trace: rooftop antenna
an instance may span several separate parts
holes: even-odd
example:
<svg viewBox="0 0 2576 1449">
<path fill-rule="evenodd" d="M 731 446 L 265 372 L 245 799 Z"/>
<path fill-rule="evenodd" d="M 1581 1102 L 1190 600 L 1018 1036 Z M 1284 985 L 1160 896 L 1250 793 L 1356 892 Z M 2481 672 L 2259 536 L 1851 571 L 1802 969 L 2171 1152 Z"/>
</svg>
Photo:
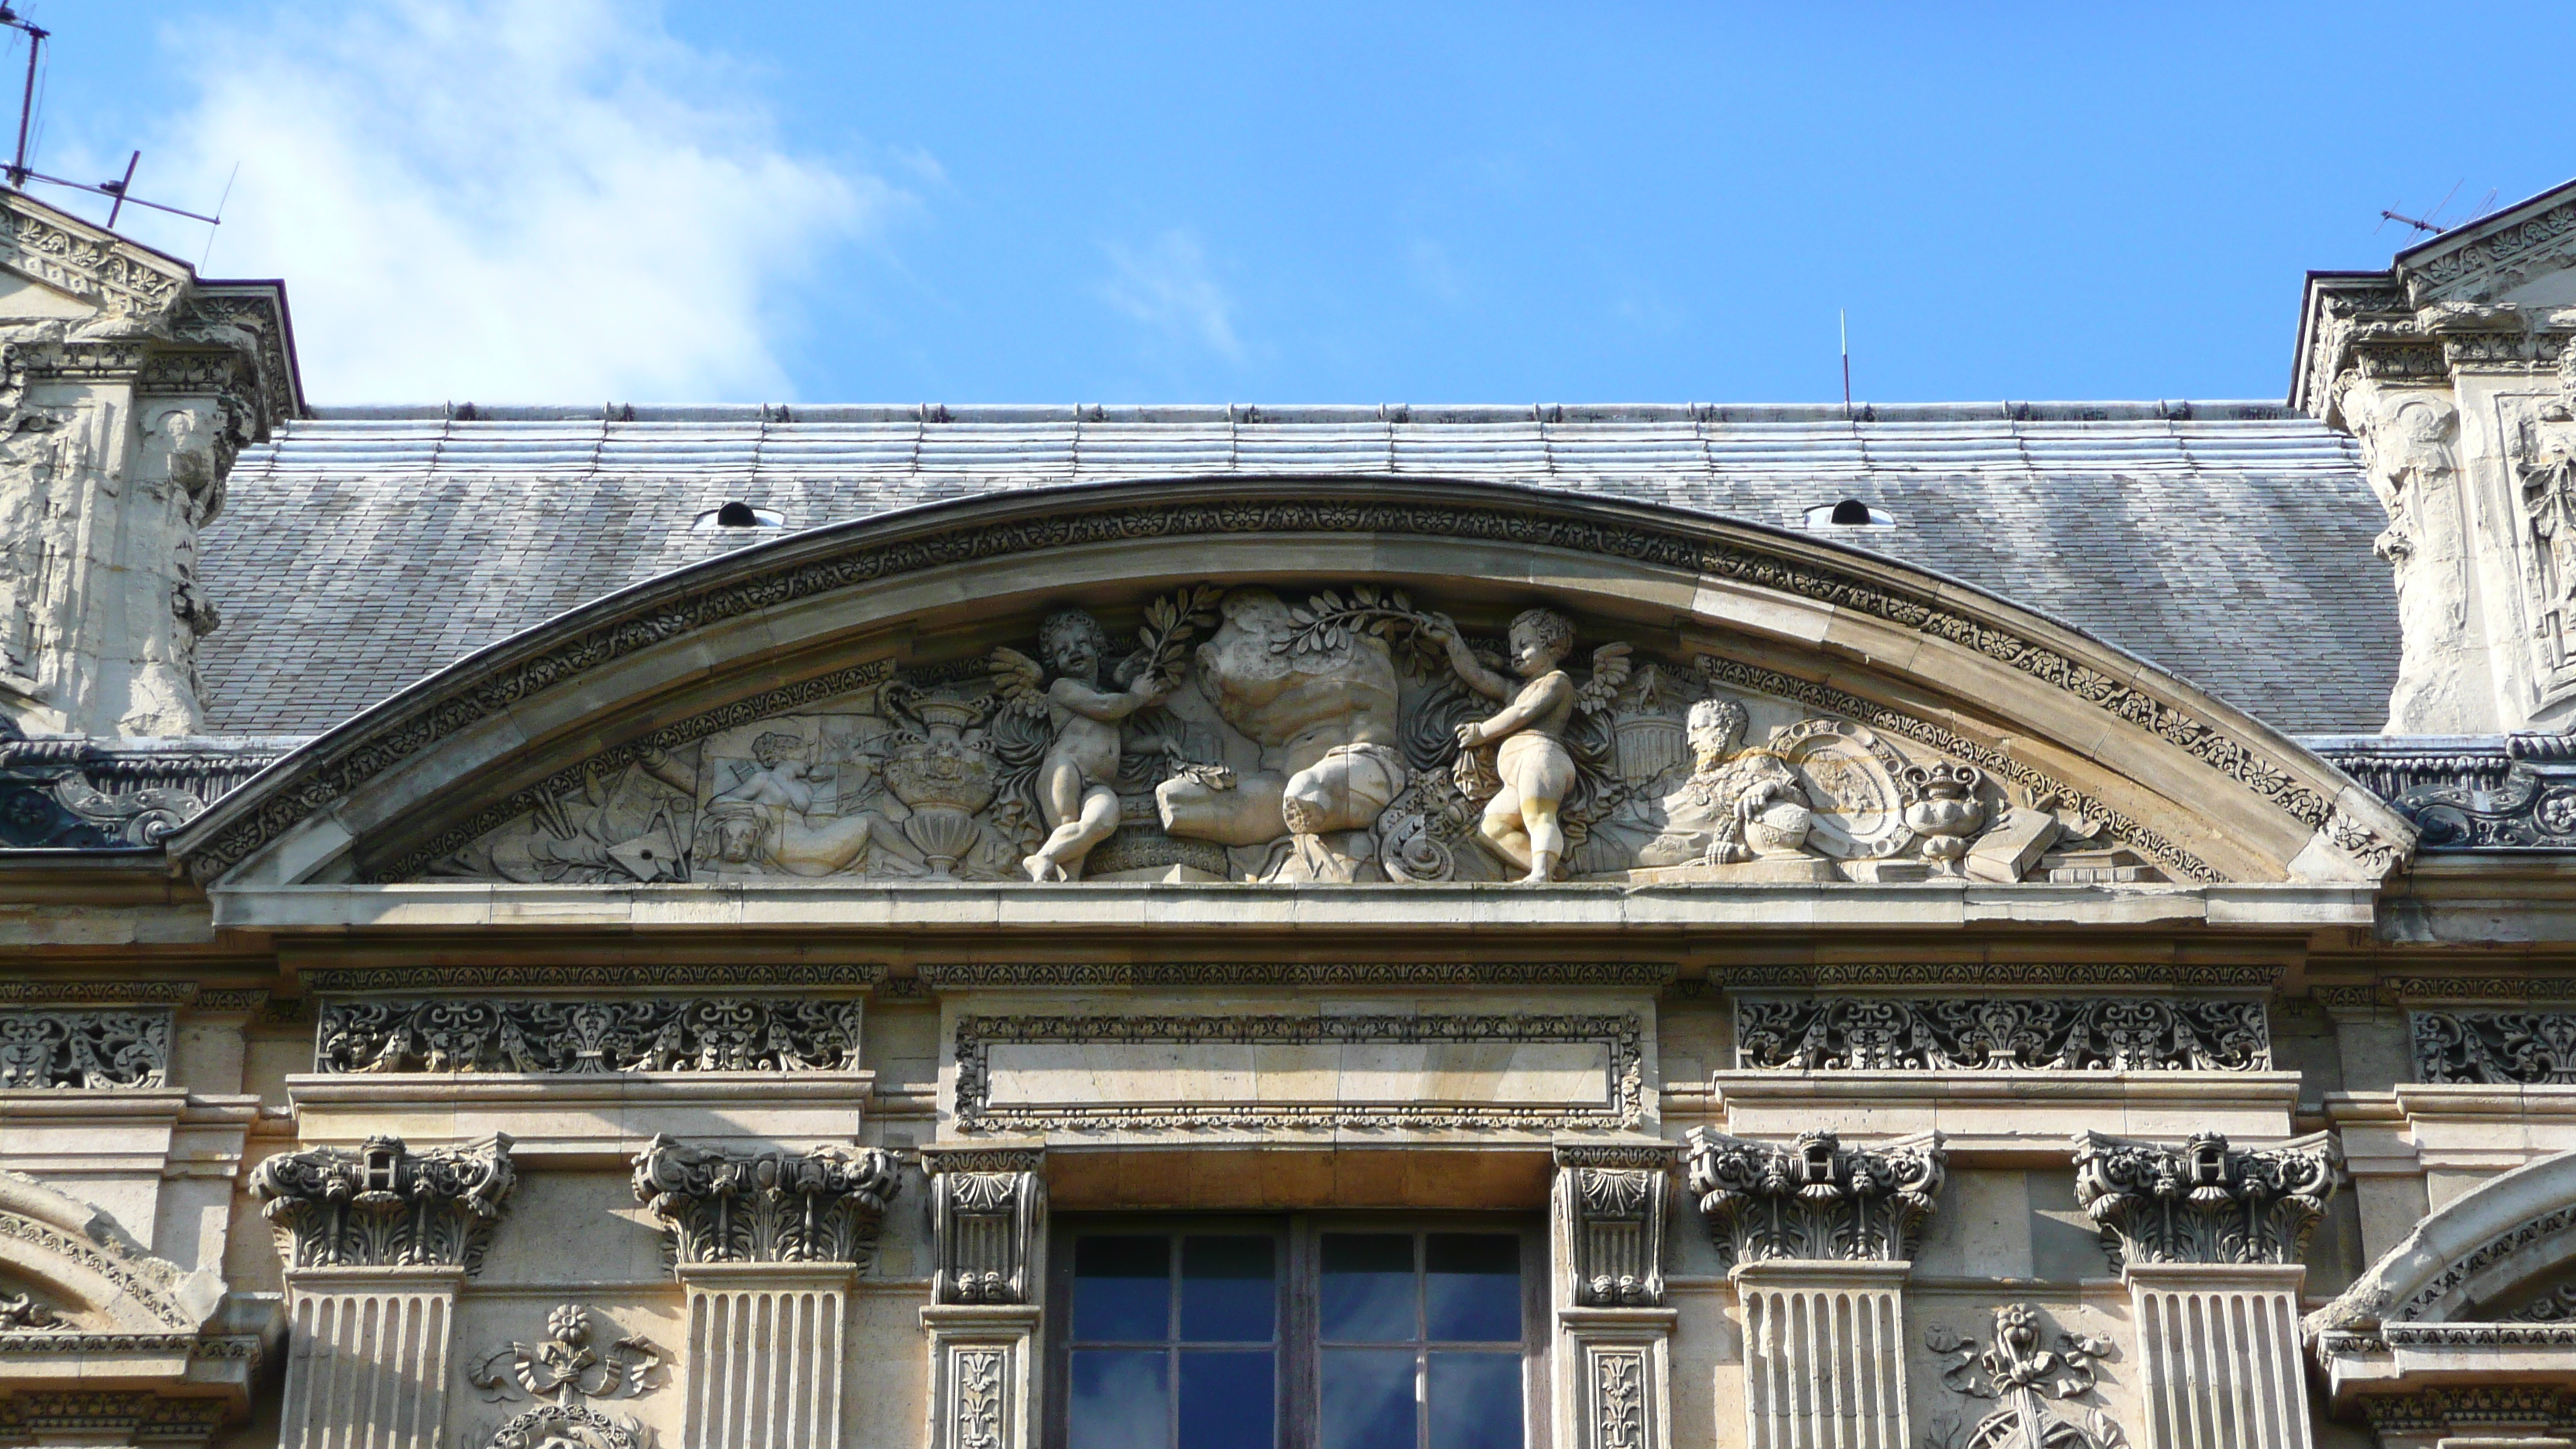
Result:
<svg viewBox="0 0 2576 1449">
<path fill-rule="evenodd" d="M 208 216 L 130 195 L 132 178 L 139 163 L 140 151 L 132 152 L 122 178 L 93 185 L 76 182 L 34 171 L 29 164 L 29 147 L 40 62 L 45 42 L 51 33 L 26 19 L 5 3 L 0 3 L 0 26 L 21 31 L 28 37 L 29 48 L 16 150 L 6 172 L 9 188 L 24 192 L 31 180 L 108 197 L 113 201 L 106 226 L 112 229 L 128 203 L 206 223 L 211 226 L 220 225 L 220 214 Z"/>
<path fill-rule="evenodd" d="M 1847 423 L 1852 417 L 1852 407 L 1848 334 L 1847 309 L 1838 309 L 1838 321 L 1841 343 L 1841 360 L 1843 391 L 1843 403 Z"/>
<path fill-rule="evenodd" d="M 2396 221 L 2407 225 L 2419 233 L 2438 234 L 2451 228 L 2451 224 L 2440 223 L 2436 219 L 2464 182 L 2464 177 L 2446 193 L 2440 202 L 2421 219 L 2403 214 L 2393 209 L 2381 209 L 2382 227 L 2389 221 Z"/>
</svg>

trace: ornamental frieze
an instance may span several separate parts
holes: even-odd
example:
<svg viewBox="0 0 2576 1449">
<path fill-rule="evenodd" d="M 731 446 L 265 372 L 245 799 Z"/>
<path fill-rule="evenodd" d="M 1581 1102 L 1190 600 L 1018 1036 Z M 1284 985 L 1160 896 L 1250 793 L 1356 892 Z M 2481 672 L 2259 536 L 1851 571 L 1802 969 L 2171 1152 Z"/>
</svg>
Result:
<svg viewBox="0 0 2576 1449">
<path fill-rule="evenodd" d="M 316 1070 L 327 1073 L 499 1072 L 554 1074 L 740 1071 L 802 1072 L 852 1070 L 859 1061 L 862 1004 L 853 1000 L 718 998 L 597 1000 L 459 999 L 330 1001 L 324 1004 L 317 1027 Z"/>
<path fill-rule="evenodd" d="M 2089 798 L 1979 751 L 1986 765 L 1944 753 L 1947 735 L 1890 730 L 1793 699 L 1720 684 L 1698 660 L 1660 658 L 1543 605 L 1472 632 L 1427 598 L 1365 584 L 1296 592 L 1201 585 L 1138 601 L 1117 629 L 1087 609 L 1049 613 L 1023 642 L 939 665 L 845 669 L 823 690 L 804 688 L 673 725 L 511 797 L 401 860 L 388 874 L 582 884 L 763 880 L 1313 882 L 2058 880 L 2090 883 L 2204 876 L 2207 868 Z"/>
<path fill-rule="evenodd" d="M 172 1015 L 168 1010 L 92 1010 L 0 1008 L 0 1090 L 63 1088 L 97 1091 L 158 1088 L 164 1085 L 169 1062 Z"/>
<path fill-rule="evenodd" d="M 1945 998 L 1840 997 L 1803 1000 L 1740 1000 L 1737 1005 L 1737 1065 L 1754 1070 L 2207 1071 L 2268 1071 L 2271 1061 L 2265 1009 L 2262 1002 L 2118 997 L 2065 1000 L 1985 996 Z"/>
<path fill-rule="evenodd" d="M 2477 1085 L 2538 1085 L 2576 1083 L 2576 1013 L 2561 1011 L 2418 1011 L 2410 1013 L 2417 1080 L 2427 1083 Z"/>
</svg>

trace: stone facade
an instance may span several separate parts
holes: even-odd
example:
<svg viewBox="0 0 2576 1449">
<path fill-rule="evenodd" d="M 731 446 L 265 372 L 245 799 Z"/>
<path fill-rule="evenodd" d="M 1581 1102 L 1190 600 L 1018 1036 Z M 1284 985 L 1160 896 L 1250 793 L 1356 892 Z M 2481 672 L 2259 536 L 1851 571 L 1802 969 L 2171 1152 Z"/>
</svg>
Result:
<svg viewBox="0 0 2576 1449">
<path fill-rule="evenodd" d="M 2155 405 L 2174 437 L 2296 435 L 2397 571 L 2381 620 L 2404 653 L 2389 735 L 2305 737 L 2046 611 L 1900 557 L 1580 484 L 1588 447 L 1717 463 L 1724 409 L 1417 413 L 1288 416 L 1226 409 L 1222 467 L 1190 418 L 1070 418 L 1081 448 L 1151 463 L 1075 490 L 1012 462 L 938 507 L 854 515 L 704 555 L 340 708 L 320 735 L 212 737 L 190 645 L 217 617 L 192 552 L 257 438 L 262 481 L 340 466 L 305 425 L 275 288 L 214 282 L 10 195 L 8 402 L 20 420 L 0 459 L 0 645 L 0 943 L 21 967 L 0 983 L 0 1443 L 423 1449 L 1051 1449 L 1384 1443 L 1608 1449 L 2235 1449 L 2550 1445 L 2575 1438 L 2576 1073 L 2576 774 L 2553 639 L 2572 262 L 2559 194 L 2405 253 L 2387 276 L 2313 283 L 2297 419 Z M 1037 422 L 916 410 L 910 462 Z M 1406 464 L 1435 446 L 1486 459 L 1474 478 Z M 762 411 L 763 433 L 866 428 Z M 2275 671 L 2341 670 L 2328 642 Z"/>
</svg>

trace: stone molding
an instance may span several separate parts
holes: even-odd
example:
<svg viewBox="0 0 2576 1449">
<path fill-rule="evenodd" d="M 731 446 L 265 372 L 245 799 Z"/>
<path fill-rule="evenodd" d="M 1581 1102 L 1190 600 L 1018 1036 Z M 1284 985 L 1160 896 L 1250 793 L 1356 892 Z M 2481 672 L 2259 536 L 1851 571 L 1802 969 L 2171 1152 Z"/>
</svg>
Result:
<svg viewBox="0 0 2576 1449">
<path fill-rule="evenodd" d="M 815 1148 L 800 1154 L 781 1151 L 735 1153 L 697 1148 L 659 1136 L 635 1159 L 632 1184 L 635 1196 L 663 1225 L 675 1264 L 856 1264 L 861 1272 L 874 1261 L 883 1213 L 901 1184 L 894 1156 L 880 1149 Z"/>
<path fill-rule="evenodd" d="M 2430 1084 L 2487 1085 L 2576 1085 L 2576 1011 L 2437 1011 L 2417 1010 L 2409 1014 L 2417 1081 Z"/>
<path fill-rule="evenodd" d="M 1823 602 L 1984 655 L 2167 743 L 2382 874 L 2411 853 L 2412 831 L 2374 802 L 2341 799 L 2332 772 L 2285 740 L 2261 738 L 2250 722 L 2218 721 L 2127 659 L 2112 674 L 2070 656 L 2075 636 L 2041 638 L 2048 626 L 1965 588 L 1752 531 L 1657 510 L 1509 490 L 1365 479 L 1301 479 L 1269 486 L 1230 477 L 1218 483 L 1156 480 L 1157 502 L 1137 503 L 1132 489 L 1043 490 L 818 531 L 696 567 L 590 605 L 547 634 L 505 641 L 442 672 L 392 706 L 323 737 L 254 793 L 236 795 L 177 833 L 174 850 L 196 880 L 212 881 L 303 820 L 447 737 L 520 701 L 640 651 L 744 615 L 930 568 L 1087 544 L 1259 533 L 1420 536 L 1569 550 L 1692 572 Z"/>
<path fill-rule="evenodd" d="M 2496 1443 L 2499 1432 L 2509 1441 L 2544 1431 L 2561 1437 L 2576 1436 L 2576 1391 L 2557 1383 L 2504 1383 L 2425 1389 L 2409 1393 L 2367 1395 L 2357 1401 L 2372 1431 L 2384 1442 L 2397 1435 L 2464 1435 L 2470 1443 Z"/>
<path fill-rule="evenodd" d="M 1942 1133 L 1922 1133 L 1874 1147 L 1845 1148 L 1833 1132 L 1810 1131 L 1786 1146 L 1693 1128 L 1687 1137 L 1684 1166 L 1721 1260 L 1737 1266 L 1783 1260 L 1910 1262 L 1944 1181 L 1946 1161 Z"/>
<path fill-rule="evenodd" d="M 252 1172 L 248 1188 L 273 1226 L 290 1269 L 455 1267 L 470 1276 L 478 1271 L 516 1180 L 508 1137 L 496 1137 L 476 1146 L 413 1152 L 398 1138 L 379 1135 L 354 1152 L 325 1147 L 269 1157 Z"/>
<path fill-rule="evenodd" d="M 20 1212 L 0 1210 L 0 1237 L 23 1244 L 34 1256 L 69 1261 L 118 1290 L 118 1302 L 139 1312 L 142 1322 L 163 1331 L 137 1334 L 130 1331 L 110 1335 L 124 1348 L 170 1351 L 194 1347 L 204 1314 L 192 1314 L 173 1292 L 175 1271 L 167 1263 L 130 1250 L 112 1237 L 81 1238 Z M 13 1327 L 40 1331 L 9 1333 L 8 1340 L 26 1340 L 25 1344 L 0 1343 L 8 1352 L 52 1349 L 92 1335 L 77 1328 L 50 1331 L 31 1317 Z M 0 1249 L 0 1259 L 12 1256 Z"/>
<path fill-rule="evenodd" d="M 172 1014 L 168 1009 L 127 1011 L 0 1008 L 0 1090 L 61 1089 L 100 1091 L 164 1088 L 169 1063 Z"/>
<path fill-rule="evenodd" d="M 928 1182 L 935 1261 L 933 1303 L 943 1305 L 1023 1305 L 1033 1302 L 1042 1269 L 1047 1202 L 1043 1147 L 925 1147 L 921 1157 Z"/>
<path fill-rule="evenodd" d="M 1737 1068 L 1779 1070 L 2268 1071 L 2272 1065 L 2265 1008 L 2260 1001 L 2167 1000 L 2132 996 L 2051 1000 L 1988 996 L 1975 998 L 1842 997 L 1795 1001 L 1738 999 L 1736 1010 Z"/>
<path fill-rule="evenodd" d="M 315 1070 L 325 1073 L 503 1072 L 553 1074 L 646 1072 L 849 1071 L 858 1063 L 863 1004 L 856 1000 L 713 998 L 615 1000 L 475 999 L 366 999 L 324 1002 L 317 1027 Z"/>
<path fill-rule="evenodd" d="M 1663 1247 L 1671 1171 L 1679 1149 L 1674 1143 L 1658 1141 L 1629 1143 L 1558 1143 L 1554 1150 L 1553 1207 L 1566 1256 L 1571 1306 L 1578 1308 L 1662 1308 L 1664 1301 Z"/>
<path fill-rule="evenodd" d="M 2106 1249 L 2116 1246 L 2123 1264 L 2298 1264 L 2340 1176 L 2341 1150 L 2332 1133 L 2321 1132 L 2263 1149 L 2231 1149 L 2224 1135 L 2202 1132 L 2180 1147 L 2113 1137 L 2087 1131 L 2075 1143 L 2076 1202 L 2104 1234 Z"/>
<path fill-rule="evenodd" d="M 303 972 L 300 979 L 316 994 L 432 992 L 457 993 L 562 990 L 607 991 L 690 988 L 729 992 L 811 987 L 867 990 L 886 979 L 886 967 L 876 963 L 695 965 L 673 964 L 570 966 L 515 964 L 492 966 L 423 966 L 380 968 L 326 968 Z"/>
<path fill-rule="evenodd" d="M 1590 1015 L 1308 1014 L 961 1016 L 955 1026 L 956 1084 L 954 1126 L 959 1132 L 1337 1130 L 1551 1131 L 1634 1127 L 1645 1115 L 1643 1020 L 1634 1013 Z M 1110 1102 L 1021 1106 L 993 1104 L 989 1053 L 996 1044 L 1280 1044 L 1599 1043 L 1608 1051 L 1608 1100 L 1601 1108 L 1549 1104 L 1211 1103 L 1190 1107 Z"/>
<path fill-rule="evenodd" d="M 2168 992 L 2270 990 L 2282 976 L 2281 967 L 2163 963 L 1964 961 L 1960 962 L 1835 962 L 1712 966 L 1705 983 L 1684 983 L 1676 990 L 1785 991 L 1871 990 L 1932 987 L 2094 988 L 2155 990 Z"/>
<path fill-rule="evenodd" d="M 1484 986 L 1527 985 L 1660 988 L 1674 980 L 1674 965 L 1656 962 L 1131 962 L 975 962 L 923 962 L 917 968 L 921 980 L 934 990 L 1040 988 L 1247 986 Z"/>
<path fill-rule="evenodd" d="M 182 1445 L 207 1443 L 233 1416 L 233 1404 L 224 1398 L 168 1396 L 142 1391 L 89 1389 L 71 1390 L 17 1391 L 0 1396 L 0 1436 L 43 1442 Z"/>
</svg>

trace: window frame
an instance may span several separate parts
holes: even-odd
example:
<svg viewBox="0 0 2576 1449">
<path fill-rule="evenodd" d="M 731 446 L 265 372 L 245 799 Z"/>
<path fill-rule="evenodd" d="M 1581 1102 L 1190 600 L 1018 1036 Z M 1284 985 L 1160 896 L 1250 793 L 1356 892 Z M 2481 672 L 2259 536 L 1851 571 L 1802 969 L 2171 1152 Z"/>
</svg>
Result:
<svg viewBox="0 0 2576 1449">
<path fill-rule="evenodd" d="M 1519 1239 L 1522 1294 L 1523 1442 L 1527 1449 L 1551 1449 L 1551 1385 L 1555 1328 L 1550 1297 L 1550 1243 L 1545 1215 L 1522 1212 L 1411 1212 L 1392 1210 L 1327 1210 L 1311 1212 L 1065 1213 L 1051 1214 L 1043 1337 L 1042 1421 L 1038 1438 L 1044 1449 L 1068 1449 L 1072 1334 L 1071 1318 L 1075 1239 L 1086 1234 L 1118 1235 L 1271 1234 L 1282 1246 L 1277 1348 L 1281 1356 L 1275 1407 L 1280 1449 L 1317 1449 L 1321 1357 L 1320 1312 L 1321 1237 L 1325 1233 L 1509 1233 Z"/>
</svg>

